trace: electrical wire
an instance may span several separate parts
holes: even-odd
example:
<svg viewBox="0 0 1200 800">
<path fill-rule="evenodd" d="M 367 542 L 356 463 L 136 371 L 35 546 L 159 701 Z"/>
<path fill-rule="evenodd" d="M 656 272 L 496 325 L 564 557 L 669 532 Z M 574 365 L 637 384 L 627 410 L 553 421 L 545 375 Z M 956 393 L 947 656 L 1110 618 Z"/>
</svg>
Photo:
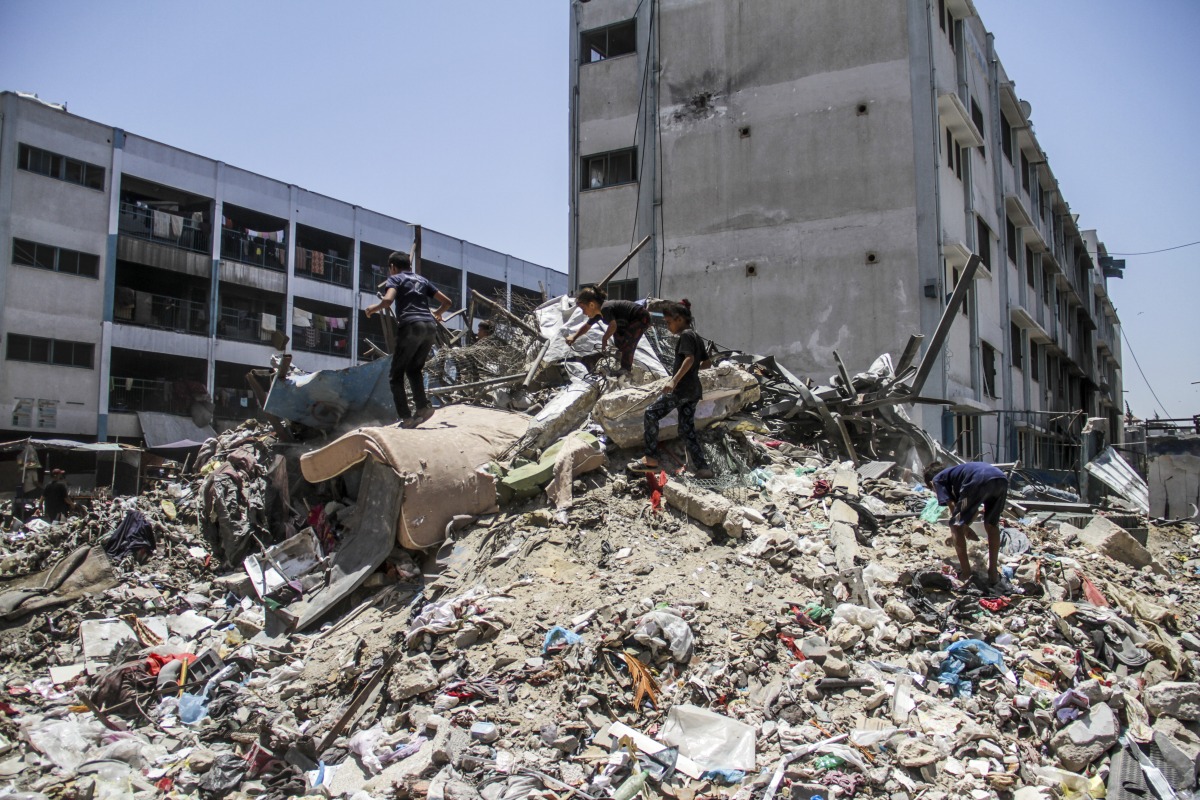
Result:
<svg viewBox="0 0 1200 800">
<path fill-rule="evenodd" d="M 1193 242 L 1171 247 L 1156 250 L 1140 252 L 1108 252 L 1107 255 L 1112 256 L 1138 256 L 1154 254 L 1176 250 L 1197 245 L 1200 245 L 1200 241 Z"/>
<path fill-rule="evenodd" d="M 1136 356 L 1133 351 L 1123 327 L 1121 327 L 1121 334 L 1126 346 L 1133 360 L 1147 387 L 1163 412 L 1164 416 L 1170 418 L 1170 415 L 1150 384 Z"/>
</svg>

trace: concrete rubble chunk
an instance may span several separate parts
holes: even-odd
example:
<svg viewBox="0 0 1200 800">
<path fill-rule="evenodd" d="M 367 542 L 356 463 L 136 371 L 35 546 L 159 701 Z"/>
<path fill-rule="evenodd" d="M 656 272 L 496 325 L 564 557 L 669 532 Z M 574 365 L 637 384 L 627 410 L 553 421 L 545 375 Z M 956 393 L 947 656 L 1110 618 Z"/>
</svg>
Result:
<svg viewBox="0 0 1200 800">
<path fill-rule="evenodd" d="M 1105 754 L 1118 742 L 1118 724 L 1115 716 L 1109 705 L 1101 704 L 1092 707 L 1082 716 L 1057 733 L 1051 740 L 1050 745 L 1064 769 L 1075 772 L 1080 772 Z"/>
<path fill-rule="evenodd" d="M 1200 721 L 1200 684 L 1188 682 L 1162 682 L 1148 688 L 1143 694 L 1142 700 L 1148 712 L 1156 717 L 1166 716 L 1186 721 Z"/>
<path fill-rule="evenodd" d="M 1149 566 L 1157 572 L 1166 573 L 1165 569 L 1155 560 L 1148 550 L 1144 547 L 1127 531 L 1103 516 L 1097 516 L 1078 534 L 1081 541 L 1095 552 L 1136 568 Z"/>
<path fill-rule="evenodd" d="M 438 675 L 428 655 L 422 653 L 410 658 L 401 659 L 393 668 L 387 682 L 389 696 L 396 700 L 403 700 L 438 689 Z"/>
<path fill-rule="evenodd" d="M 714 527 L 723 523 L 733 506 L 731 502 L 719 494 L 699 487 L 688 485 L 680 481 L 668 481 L 662 490 L 668 504 L 704 525 Z"/>
</svg>

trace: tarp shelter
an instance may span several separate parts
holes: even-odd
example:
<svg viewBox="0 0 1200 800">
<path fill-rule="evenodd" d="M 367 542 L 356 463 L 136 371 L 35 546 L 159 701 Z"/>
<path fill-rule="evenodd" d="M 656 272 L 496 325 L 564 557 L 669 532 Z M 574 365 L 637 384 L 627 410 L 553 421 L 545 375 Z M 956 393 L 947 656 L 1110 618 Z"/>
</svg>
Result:
<svg viewBox="0 0 1200 800">
<path fill-rule="evenodd" d="M 217 437 L 212 425 L 198 426 L 189 418 L 169 414 L 152 412 L 137 412 L 147 449 L 177 449 L 201 446 L 205 440 Z"/>
<path fill-rule="evenodd" d="M 322 370 L 308 374 L 295 373 L 273 381 L 263 408 L 267 413 L 317 429 L 345 431 L 357 426 L 395 418 L 396 413 L 389 383 L 391 357 L 387 356 L 365 364 L 337 370 Z"/>
<path fill-rule="evenodd" d="M 138 490 L 138 476 L 142 452 L 141 448 L 110 442 L 87 443 L 66 439 L 41 439 L 31 438 L 0 443 L 0 454 L 21 453 L 12 461 L 0 459 L 0 492 L 9 492 L 23 483 L 27 469 L 48 470 L 59 465 L 75 477 L 82 474 L 64 461 L 57 463 L 50 453 L 94 453 L 93 469 L 94 483 L 76 488 L 90 489 L 96 486 L 111 486 L 115 494 L 136 494 Z"/>
</svg>

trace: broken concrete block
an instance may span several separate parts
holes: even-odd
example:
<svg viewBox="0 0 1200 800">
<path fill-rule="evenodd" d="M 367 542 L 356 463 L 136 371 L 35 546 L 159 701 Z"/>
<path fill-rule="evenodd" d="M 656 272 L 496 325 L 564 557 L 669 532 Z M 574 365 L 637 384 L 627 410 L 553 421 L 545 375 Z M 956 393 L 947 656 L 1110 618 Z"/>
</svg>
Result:
<svg viewBox="0 0 1200 800">
<path fill-rule="evenodd" d="M 828 655 L 824 661 L 822 667 L 827 677 L 841 679 L 845 679 L 851 677 L 851 665 L 843 659 Z"/>
<path fill-rule="evenodd" d="M 1155 561 L 1149 551 L 1135 540 L 1127 531 L 1106 518 L 1097 516 L 1078 534 L 1079 538 L 1089 549 L 1138 569 L 1150 565 L 1155 571 L 1165 573 L 1164 568 Z"/>
<path fill-rule="evenodd" d="M 387 681 L 389 696 L 396 701 L 407 699 L 436 689 L 438 685 L 438 676 L 427 654 L 422 653 L 416 656 L 398 661 Z"/>
<path fill-rule="evenodd" d="M 668 481 L 663 490 L 668 503 L 703 525 L 714 527 L 724 522 L 732 506 L 731 502 L 717 493 L 697 487 L 688 486 L 678 481 Z"/>
<path fill-rule="evenodd" d="M 1088 712 L 1059 732 L 1051 739 L 1050 746 L 1057 756 L 1063 768 L 1073 772 L 1081 772 L 1089 765 L 1101 757 L 1117 743 L 1118 731 L 1117 720 L 1110 707 L 1104 703 L 1090 708 Z"/>
<path fill-rule="evenodd" d="M 760 399 L 761 392 L 757 379 L 741 368 L 731 365 L 723 365 L 712 369 L 701 370 L 700 375 L 704 395 L 697 406 L 695 417 L 696 427 L 701 429 L 740 410 L 745 406 Z M 643 440 L 643 412 L 659 395 L 664 382 L 658 381 L 649 385 L 612 392 L 600 398 L 592 410 L 592 418 L 602 426 L 609 437 L 618 447 L 625 448 L 641 444 Z M 659 440 L 675 439 L 678 434 L 677 412 L 673 411 L 660 422 Z"/>
<path fill-rule="evenodd" d="M 802 640 L 798 643 L 801 651 L 805 658 L 811 660 L 822 661 L 829 653 L 830 649 L 828 644 L 824 638 L 819 636 L 810 636 Z"/>
<path fill-rule="evenodd" d="M 1200 684 L 1185 682 L 1163 682 L 1146 689 L 1142 697 L 1142 701 L 1148 711 L 1155 717 L 1167 716 L 1186 721 L 1200 720 Z"/>
<path fill-rule="evenodd" d="M 844 651 L 850 650 L 866 637 L 861 627 L 844 622 L 839 622 L 828 630 L 826 637 L 831 646 L 839 647 Z"/>
<path fill-rule="evenodd" d="M 829 541 L 834 551 L 837 569 L 842 572 L 853 569 L 858 550 L 858 546 L 853 527 L 843 522 L 832 522 L 830 529 Z"/>
</svg>

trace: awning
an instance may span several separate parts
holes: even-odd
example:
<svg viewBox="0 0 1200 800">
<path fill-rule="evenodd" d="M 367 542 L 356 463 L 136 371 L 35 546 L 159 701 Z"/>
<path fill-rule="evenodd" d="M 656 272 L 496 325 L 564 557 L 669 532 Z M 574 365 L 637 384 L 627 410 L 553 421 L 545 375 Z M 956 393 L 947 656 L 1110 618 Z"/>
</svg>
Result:
<svg viewBox="0 0 1200 800">
<path fill-rule="evenodd" d="M 169 449 L 198 447 L 207 439 L 217 437 L 212 426 L 197 427 L 190 418 L 155 412 L 137 412 L 147 449 Z"/>
<path fill-rule="evenodd" d="M 130 446 L 111 442 L 88 443 L 62 439 L 44 439 L 31 438 L 15 441 L 0 443 L 0 453 L 15 452 L 30 446 L 36 450 L 47 450 L 89 452 L 103 452 L 133 450 L 141 449 Z"/>
</svg>

